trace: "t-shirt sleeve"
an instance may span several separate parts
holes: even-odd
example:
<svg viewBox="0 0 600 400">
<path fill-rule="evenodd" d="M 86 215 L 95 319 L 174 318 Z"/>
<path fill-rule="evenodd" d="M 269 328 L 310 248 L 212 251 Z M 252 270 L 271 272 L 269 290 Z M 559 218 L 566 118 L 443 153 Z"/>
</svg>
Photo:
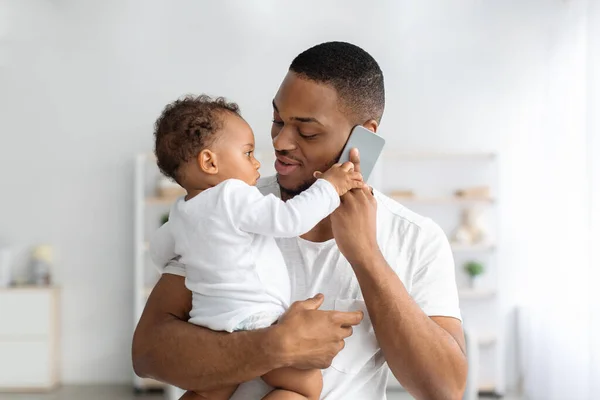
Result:
<svg viewBox="0 0 600 400">
<path fill-rule="evenodd" d="M 166 222 L 153 234 L 150 241 L 149 252 L 150 257 L 155 265 L 159 270 L 161 272 L 165 272 L 174 273 L 173 266 L 178 265 L 184 270 L 183 265 L 176 262 L 178 256 L 175 252 L 175 241 L 170 222 Z M 180 275 L 184 274 L 176 273 Z"/>
<path fill-rule="evenodd" d="M 186 272 L 185 267 L 184 265 L 174 260 L 170 260 L 167 264 L 162 271 L 163 275 L 165 273 L 181 276 L 184 277 L 186 276 Z"/>
<path fill-rule="evenodd" d="M 273 195 L 262 195 L 256 187 L 247 185 L 240 181 L 232 181 L 227 188 L 226 200 L 230 205 L 229 210 L 232 220 L 238 229 L 246 232 L 276 237 L 294 237 L 299 236 L 311 230 L 314 226 L 337 208 L 340 203 L 340 198 L 332 184 L 325 180 L 319 179 L 308 189 L 291 199 L 285 202 Z"/>
<path fill-rule="evenodd" d="M 185 277 L 185 265 L 178 261 L 179 257 L 175 252 L 175 241 L 170 222 L 166 222 L 154 233 L 150 241 L 149 254 L 154 264 L 161 273 L 167 273 Z"/>
<path fill-rule="evenodd" d="M 453 256 L 447 237 L 441 228 L 431 220 L 427 220 L 416 248 L 413 261 L 417 264 L 410 294 L 426 315 L 431 316 L 438 316 L 453 317 L 461 320 L 458 293 L 455 277 L 455 272 Z"/>
</svg>

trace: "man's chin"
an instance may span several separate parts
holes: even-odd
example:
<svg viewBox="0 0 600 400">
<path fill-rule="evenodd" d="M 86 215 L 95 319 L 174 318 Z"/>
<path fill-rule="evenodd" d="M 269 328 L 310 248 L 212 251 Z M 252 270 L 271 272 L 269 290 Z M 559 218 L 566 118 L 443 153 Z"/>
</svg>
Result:
<svg viewBox="0 0 600 400">
<path fill-rule="evenodd" d="M 277 181 L 279 185 L 282 195 L 286 195 L 288 197 L 293 197 L 301 193 L 309 188 L 316 180 L 314 177 L 308 180 L 298 182 L 298 180 L 292 181 L 289 176 L 283 176 L 276 174 Z"/>
</svg>

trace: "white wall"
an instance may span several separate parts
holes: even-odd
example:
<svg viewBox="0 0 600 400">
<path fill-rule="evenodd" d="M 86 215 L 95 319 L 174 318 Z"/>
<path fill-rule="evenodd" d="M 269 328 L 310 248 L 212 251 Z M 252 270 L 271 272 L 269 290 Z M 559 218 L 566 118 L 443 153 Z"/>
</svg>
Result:
<svg viewBox="0 0 600 400">
<path fill-rule="evenodd" d="M 588 16 L 588 62 L 587 66 L 588 80 L 588 112 L 587 116 L 589 144 L 588 156 L 590 170 L 591 188 L 591 224 L 592 232 L 591 239 L 592 267 L 590 277 L 590 292 L 594 294 L 592 306 L 593 313 L 591 324 L 591 337 L 597 339 L 592 341 L 591 365 L 592 369 L 591 384 L 591 393 L 598 393 L 600 389 L 600 339 L 600 293 L 597 289 L 597 284 L 600 280 L 600 152 L 600 39 L 600 2 L 590 0 Z"/>
<path fill-rule="evenodd" d="M 0 204 L 0 239 L 23 250 L 37 242 L 50 242 L 60 251 L 55 276 L 63 291 L 63 375 L 66 382 L 129 381 L 131 371 L 129 357 L 132 292 L 132 154 L 152 149 L 152 124 L 163 105 L 181 94 L 205 92 L 228 96 L 239 103 L 264 149 L 269 145 L 270 102 L 294 55 L 314 44 L 328 40 L 347 40 L 362 46 L 378 59 L 386 76 L 387 108 L 382 127 L 390 148 L 408 149 L 489 150 L 501 153 L 501 280 L 507 294 L 503 300 L 507 316 L 514 305 L 527 296 L 527 285 L 521 273 L 527 263 L 536 262 L 534 251 L 545 252 L 543 240 L 531 242 L 545 216 L 540 211 L 528 218 L 542 199 L 535 191 L 537 179 L 547 179 L 543 141 L 553 115 L 548 115 L 547 94 L 553 80 L 561 75 L 569 101 L 564 106 L 568 116 L 558 122 L 562 127 L 578 121 L 581 106 L 579 93 L 566 90 L 571 78 L 576 89 L 583 83 L 578 76 L 586 59 L 579 46 L 571 49 L 569 39 L 579 40 L 583 1 L 534 0 L 445 2 L 381 1 L 368 10 L 364 1 L 223 1 L 219 2 L 103 1 L 0 1 L 0 25 L 0 56 L 0 173 L 2 177 Z M 515 382 L 514 354 L 509 354 L 508 385 Z"/>
</svg>

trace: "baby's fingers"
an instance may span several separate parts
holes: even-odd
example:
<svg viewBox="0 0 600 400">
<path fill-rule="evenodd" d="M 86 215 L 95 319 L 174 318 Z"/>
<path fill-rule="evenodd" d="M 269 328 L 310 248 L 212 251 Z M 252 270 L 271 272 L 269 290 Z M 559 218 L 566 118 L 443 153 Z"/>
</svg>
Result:
<svg viewBox="0 0 600 400">
<path fill-rule="evenodd" d="M 350 189 L 362 189 L 365 185 L 365 183 L 361 180 L 353 180 L 351 181 L 350 182 Z"/>
<path fill-rule="evenodd" d="M 363 181 L 362 173 L 355 171 L 349 174 L 350 179 L 359 181 Z"/>
<path fill-rule="evenodd" d="M 348 161 L 349 162 L 346 162 L 341 165 L 341 169 L 347 172 L 351 172 L 354 171 L 354 165 L 353 163 Z"/>
</svg>

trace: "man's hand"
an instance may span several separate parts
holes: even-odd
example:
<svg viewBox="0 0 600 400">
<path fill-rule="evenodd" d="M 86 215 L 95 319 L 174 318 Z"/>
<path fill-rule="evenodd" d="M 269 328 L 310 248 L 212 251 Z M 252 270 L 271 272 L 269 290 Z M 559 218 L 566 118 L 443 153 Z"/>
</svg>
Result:
<svg viewBox="0 0 600 400">
<path fill-rule="evenodd" d="M 321 293 L 312 298 L 304 301 L 293 303 L 286 313 L 272 329 L 276 332 L 283 346 L 283 353 L 287 355 L 287 366 L 303 369 L 322 369 L 327 368 L 331 365 L 332 359 L 344 348 L 344 339 L 352 335 L 352 326 L 360 324 L 364 314 L 360 311 L 352 312 L 330 311 L 317 310 L 325 300 Z"/>
<path fill-rule="evenodd" d="M 331 221 L 333 234 L 339 249 L 352 266 L 360 265 L 371 258 L 380 251 L 379 250 L 376 235 L 376 218 L 377 204 L 369 186 L 360 189 L 355 189 L 350 191 L 341 197 L 341 205 L 331 215 Z M 360 172 L 360 161 L 358 149 L 351 149 L 350 160 L 355 165 L 355 171 Z"/>
</svg>

